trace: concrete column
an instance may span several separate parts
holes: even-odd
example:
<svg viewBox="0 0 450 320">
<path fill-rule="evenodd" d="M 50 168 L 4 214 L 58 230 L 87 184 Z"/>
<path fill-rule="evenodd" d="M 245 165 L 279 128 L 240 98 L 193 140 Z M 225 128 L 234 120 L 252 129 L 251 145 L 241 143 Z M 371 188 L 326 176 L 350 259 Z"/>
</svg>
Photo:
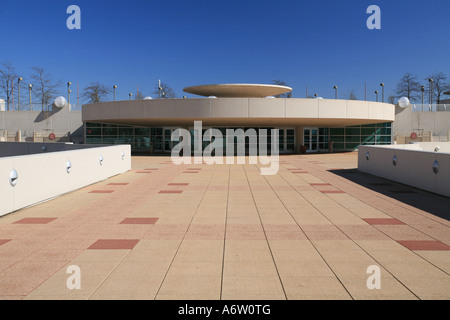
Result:
<svg viewBox="0 0 450 320">
<path fill-rule="evenodd" d="M 21 130 L 18 130 L 16 134 L 16 141 L 14 142 L 21 142 Z"/>
<path fill-rule="evenodd" d="M 296 126 L 296 153 L 299 154 L 301 153 L 301 147 L 303 143 L 303 127 L 298 126 L 297 128 Z"/>
</svg>

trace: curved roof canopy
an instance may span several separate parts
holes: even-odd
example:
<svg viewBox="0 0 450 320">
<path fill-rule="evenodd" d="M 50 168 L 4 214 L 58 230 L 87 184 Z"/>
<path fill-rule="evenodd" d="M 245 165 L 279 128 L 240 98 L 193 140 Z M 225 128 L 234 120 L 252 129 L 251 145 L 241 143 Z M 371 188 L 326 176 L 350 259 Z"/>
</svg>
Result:
<svg viewBox="0 0 450 320">
<path fill-rule="evenodd" d="M 278 95 L 292 91 L 292 88 L 285 86 L 276 85 L 258 84 L 212 84 L 210 85 L 200 85 L 187 87 L 183 89 L 183 91 L 189 93 L 207 97 L 212 96 L 219 97 L 217 98 L 232 97 L 238 98 L 253 97 L 258 98 L 271 96 Z"/>
</svg>

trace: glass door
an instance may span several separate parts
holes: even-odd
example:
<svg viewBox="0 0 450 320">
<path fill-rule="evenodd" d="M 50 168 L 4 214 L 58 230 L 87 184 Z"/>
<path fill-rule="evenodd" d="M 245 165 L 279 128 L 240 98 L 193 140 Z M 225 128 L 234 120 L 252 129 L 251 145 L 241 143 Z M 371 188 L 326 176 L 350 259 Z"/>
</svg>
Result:
<svg viewBox="0 0 450 320">
<path fill-rule="evenodd" d="M 303 141 L 304 141 L 303 145 L 306 147 L 306 151 L 309 152 L 317 152 L 318 150 L 318 128 L 304 128 Z"/>
</svg>

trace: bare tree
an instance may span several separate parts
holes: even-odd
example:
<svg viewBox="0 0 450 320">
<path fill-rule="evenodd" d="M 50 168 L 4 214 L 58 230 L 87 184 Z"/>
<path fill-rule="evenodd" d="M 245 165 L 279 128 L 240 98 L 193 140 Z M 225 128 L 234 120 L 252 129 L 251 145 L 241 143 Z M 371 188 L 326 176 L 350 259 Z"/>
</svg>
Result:
<svg viewBox="0 0 450 320">
<path fill-rule="evenodd" d="M 57 88 L 61 85 L 61 81 L 54 82 L 49 74 L 45 72 L 44 68 L 36 67 L 32 67 L 33 72 L 30 77 L 33 81 L 33 88 L 32 93 L 38 98 L 42 105 L 42 111 L 44 111 L 45 107 L 49 104 L 51 100 L 57 93 Z"/>
<path fill-rule="evenodd" d="M 135 100 L 143 100 L 144 98 L 144 93 L 143 95 L 142 91 L 137 91 L 135 98 Z"/>
<path fill-rule="evenodd" d="M 18 77 L 17 76 L 15 72 L 15 69 L 10 62 L 4 62 L 0 64 L 0 89 L 5 95 L 7 106 L 7 111 L 11 110 L 10 109 L 10 101 L 12 97 L 13 93 L 13 87 L 14 79 Z"/>
<path fill-rule="evenodd" d="M 392 95 L 388 97 L 388 102 L 391 104 L 395 104 L 395 96 Z"/>
<path fill-rule="evenodd" d="M 279 95 L 275 95 L 275 98 L 292 98 L 292 91 L 290 92 L 284 93 Z M 273 79 L 272 84 L 282 86 L 288 86 L 286 82 L 282 80 L 274 80 Z"/>
<path fill-rule="evenodd" d="M 440 73 L 434 73 L 428 76 L 425 80 L 432 79 L 433 79 L 432 86 L 432 97 L 433 97 L 432 101 L 436 101 L 437 104 L 440 104 L 441 98 L 441 96 L 445 94 L 444 92 L 450 89 L 450 84 L 447 80 L 447 76 L 442 72 L 438 72 Z"/>
<path fill-rule="evenodd" d="M 358 100 L 356 96 L 355 91 L 356 90 L 352 89 L 349 94 L 349 100 Z"/>
<path fill-rule="evenodd" d="M 162 98 L 176 98 L 176 95 L 172 88 L 167 85 L 166 83 L 160 82 L 160 86 L 159 83 L 155 86 L 155 90 L 153 93 L 157 95 Z"/>
<path fill-rule="evenodd" d="M 112 93 L 110 87 L 105 86 L 105 85 L 98 82 L 91 82 L 89 86 L 84 89 L 83 97 L 87 98 L 89 101 L 89 103 L 97 103 L 102 102 L 102 99 L 106 96 Z"/>
<path fill-rule="evenodd" d="M 417 76 L 414 75 L 410 73 L 406 73 L 400 80 L 397 84 L 395 91 L 395 95 L 396 94 L 398 98 L 406 96 L 410 101 L 414 101 L 419 98 L 420 86 L 419 82 L 417 80 Z"/>
</svg>

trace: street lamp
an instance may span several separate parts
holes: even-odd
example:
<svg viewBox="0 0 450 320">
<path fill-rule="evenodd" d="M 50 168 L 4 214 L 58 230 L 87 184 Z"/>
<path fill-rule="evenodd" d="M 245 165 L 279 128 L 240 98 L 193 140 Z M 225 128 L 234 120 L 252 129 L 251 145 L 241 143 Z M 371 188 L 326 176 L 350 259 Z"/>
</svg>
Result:
<svg viewBox="0 0 450 320">
<path fill-rule="evenodd" d="M 384 102 L 384 83 L 380 83 L 380 85 L 382 88 L 382 102 Z"/>
<path fill-rule="evenodd" d="M 32 100 L 31 93 L 33 85 L 31 84 L 28 85 L 29 91 L 29 106 L 31 112 L 32 110 Z"/>
<path fill-rule="evenodd" d="M 376 102 L 378 102 L 378 90 L 375 91 L 376 97 Z"/>
<path fill-rule="evenodd" d="M 318 97 L 318 94 L 316 93 L 313 95 L 316 97 Z"/>
<path fill-rule="evenodd" d="M 117 85 L 114 85 L 113 88 L 113 98 L 115 102 L 116 99 L 116 91 Z"/>
<path fill-rule="evenodd" d="M 422 96 L 422 106 L 424 103 L 424 93 L 425 89 L 424 85 L 421 85 L 420 88 L 421 88 Z"/>
<path fill-rule="evenodd" d="M 133 93 L 129 93 L 129 100 L 131 100 L 132 94 Z"/>
<path fill-rule="evenodd" d="M 20 82 L 23 81 L 23 78 L 19 77 L 18 80 L 18 111 L 20 111 Z"/>
<path fill-rule="evenodd" d="M 333 87 L 335 90 L 335 99 L 337 99 L 337 91 L 338 87 L 336 85 Z"/>
<path fill-rule="evenodd" d="M 431 105 L 433 101 L 432 93 L 433 91 L 433 79 L 431 78 L 427 81 L 429 81 L 429 104 Z"/>
<path fill-rule="evenodd" d="M 70 89 L 70 85 L 71 85 L 73 84 L 69 81 L 67 84 L 68 88 L 68 103 L 70 106 L 70 96 L 71 90 Z"/>
</svg>

